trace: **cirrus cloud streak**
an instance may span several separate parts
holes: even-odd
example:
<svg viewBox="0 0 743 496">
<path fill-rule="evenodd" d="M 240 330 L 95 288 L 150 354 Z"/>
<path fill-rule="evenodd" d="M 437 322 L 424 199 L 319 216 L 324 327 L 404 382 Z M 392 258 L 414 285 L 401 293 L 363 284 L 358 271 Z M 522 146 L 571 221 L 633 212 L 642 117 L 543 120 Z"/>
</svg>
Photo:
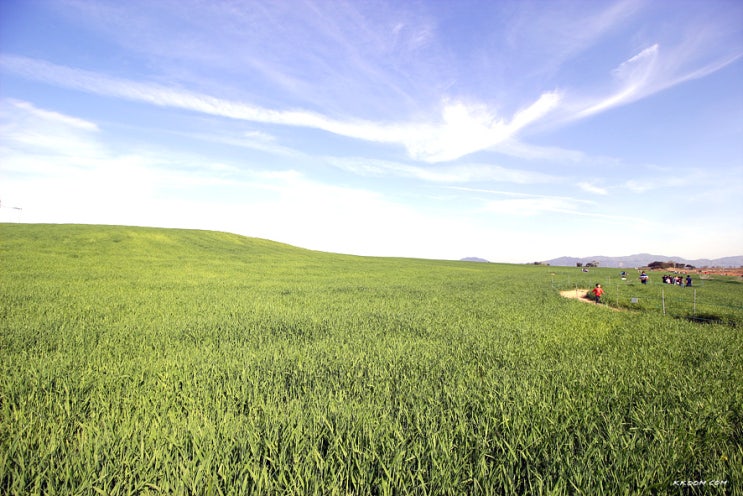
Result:
<svg viewBox="0 0 743 496">
<path fill-rule="evenodd" d="M 382 123 L 356 119 L 348 120 L 334 119 L 318 113 L 302 110 L 273 110 L 190 91 L 171 88 L 152 83 L 144 83 L 111 77 L 93 72 L 59 65 L 40 60 L 16 56 L 5 56 L 0 59 L 0 65 L 4 70 L 18 74 L 27 78 L 98 95 L 152 104 L 157 106 L 178 108 L 210 115 L 261 123 L 312 128 L 343 136 L 372 142 L 403 145 L 412 159 L 433 163 L 453 160 L 472 153 L 493 147 L 512 138 L 521 130 L 553 110 L 561 100 L 558 92 L 545 92 L 533 103 L 516 112 L 510 120 L 499 118 L 482 105 L 467 105 L 461 102 L 442 101 L 441 119 L 434 123 Z"/>
</svg>

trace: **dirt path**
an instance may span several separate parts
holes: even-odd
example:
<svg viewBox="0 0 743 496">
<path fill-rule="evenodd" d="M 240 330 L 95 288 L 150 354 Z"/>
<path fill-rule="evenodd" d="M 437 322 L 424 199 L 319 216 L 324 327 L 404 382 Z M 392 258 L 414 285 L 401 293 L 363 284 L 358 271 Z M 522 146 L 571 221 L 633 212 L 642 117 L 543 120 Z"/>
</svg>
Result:
<svg viewBox="0 0 743 496">
<path fill-rule="evenodd" d="M 577 288 L 578 289 L 565 290 L 560 292 L 560 295 L 566 298 L 573 299 L 579 299 L 588 302 L 593 303 L 593 301 L 589 299 L 586 295 L 591 290 L 587 289 Z"/>
<path fill-rule="evenodd" d="M 578 288 L 576 289 L 560 291 L 560 296 L 571 299 L 575 299 L 582 302 L 587 303 L 594 304 L 596 303 L 585 295 L 591 290 L 587 289 Z M 603 305 L 604 307 L 609 308 L 614 311 L 620 311 L 620 309 L 611 307 L 607 305 Z"/>
</svg>

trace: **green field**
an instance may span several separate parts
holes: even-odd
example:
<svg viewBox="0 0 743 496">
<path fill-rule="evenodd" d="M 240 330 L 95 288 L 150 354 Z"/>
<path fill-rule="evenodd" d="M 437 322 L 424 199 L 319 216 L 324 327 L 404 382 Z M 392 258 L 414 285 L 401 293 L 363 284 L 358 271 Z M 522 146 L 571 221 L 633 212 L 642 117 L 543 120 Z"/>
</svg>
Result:
<svg viewBox="0 0 743 496">
<path fill-rule="evenodd" d="M 694 323 L 686 303 L 663 315 L 654 299 L 662 285 L 618 280 L 616 269 L 597 269 L 586 275 L 570 268 L 344 256 L 303 250 L 277 243 L 216 232 L 121 227 L 2 224 L 0 234 L 0 494 L 295 494 L 299 495 L 474 494 L 742 494 L 743 488 L 743 283 L 727 277 L 698 282 L 699 313 L 721 317 Z M 608 303 L 623 311 L 561 298 L 559 289 L 590 286 L 603 282 Z M 707 481 L 706 486 L 682 487 L 673 481 Z"/>
</svg>

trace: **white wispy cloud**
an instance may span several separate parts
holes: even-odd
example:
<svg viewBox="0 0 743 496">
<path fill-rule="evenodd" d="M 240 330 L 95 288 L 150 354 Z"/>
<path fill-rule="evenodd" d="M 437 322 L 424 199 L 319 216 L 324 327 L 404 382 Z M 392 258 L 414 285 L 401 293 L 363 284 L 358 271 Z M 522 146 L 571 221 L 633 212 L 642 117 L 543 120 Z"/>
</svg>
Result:
<svg viewBox="0 0 743 496">
<path fill-rule="evenodd" d="M 585 161 L 587 157 L 585 153 L 577 150 L 571 150 L 557 147 L 545 146 L 530 144 L 514 139 L 509 139 L 499 144 L 496 149 L 497 152 L 506 155 L 531 160 L 545 160 L 553 162 L 557 162 L 575 164 L 580 163 Z"/>
<path fill-rule="evenodd" d="M 501 198 L 495 199 L 486 198 L 482 201 L 484 211 L 494 213 L 521 216 L 532 216 L 548 212 L 569 213 L 575 213 L 581 209 L 586 209 L 595 205 L 593 201 L 566 196 L 544 195 L 502 190 L 497 190 L 482 188 L 462 187 L 452 186 L 451 189 L 472 193 L 482 194 Z"/>
<path fill-rule="evenodd" d="M 241 137 L 228 138 L 211 135 L 202 135 L 202 138 L 208 141 L 215 141 L 265 152 L 271 154 L 292 157 L 303 156 L 300 152 L 287 147 L 280 144 L 275 136 L 269 134 L 261 131 L 248 131 Z"/>
<path fill-rule="evenodd" d="M 660 186 L 658 184 L 648 180 L 633 180 L 627 180 L 624 185 L 626 188 L 635 193 L 644 193 Z"/>
<path fill-rule="evenodd" d="M 483 209 L 491 213 L 512 216 L 528 217 L 548 213 L 560 213 L 577 214 L 581 212 L 576 209 L 575 203 L 565 199 L 559 198 L 535 198 L 515 198 L 492 200 L 486 202 Z"/>
<path fill-rule="evenodd" d="M 44 121 L 53 122 L 57 122 L 75 128 L 87 131 L 98 131 L 99 129 L 95 123 L 82 119 L 47 110 L 44 110 L 36 107 L 31 103 L 14 99 L 8 99 L 5 104 L 21 109 L 34 116 L 39 118 Z"/>
<path fill-rule="evenodd" d="M 549 214 L 557 214 L 575 217 L 586 217 L 645 228 L 652 223 L 647 219 L 607 213 L 600 208 L 600 204 L 592 200 L 567 196 L 533 194 L 511 191 L 456 186 L 452 186 L 450 189 L 487 195 L 481 199 L 482 206 L 481 210 L 484 212 L 513 217 L 534 217 Z M 486 198 L 493 195 L 496 199 Z"/>
<path fill-rule="evenodd" d="M 657 91 L 652 83 L 653 74 L 658 60 L 659 46 L 656 44 L 644 50 L 621 64 L 613 71 L 613 75 L 617 82 L 619 89 L 614 93 L 587 107 L 576 114 L 575 118 L 582 118 L 590 116 L 614 107 L 626 104 L 636 100 L 646 95 L 652 91 Z"/>
<path fill-rule="evenodd" d="M 493 147 L 513 137 L 522 129 L 541 118 L 557 106 L 561 96 L 554 92 L 544 93 L 533 103 L 516 112 L 510 120 L 499 117 L 482 105 L 468 105 L 461 102 L 443 101 L 441 111 L 441 119 L 437 122 L 382 123 L 362 120 L 337 120 L 318 113 L 301 110 L 274 110 L 150 83 L 143 83 L 115 78 L 88 71 L 61 66 L 38 60 L 15 56 L 3 56 L 0 60 L 3 69 L 28 78 L 99 95 L 147 103 L 159 106 L 185 109 L 211 115 L 262 123 L 313 128 L 344 136 L 373 142 L 399 144 L 406 148 L 411 158 L 432 163 L 453 160 L 466 155 Z"/>
<path fill-rule="evenodd" d="M 739 178 L 743 175 L 743 167 L 730 167 L 722 178 L 718 172 L 712 172 L 699 168 L 688 168 L 670 167 L 648 166 L 647 174 L 641 179 L 627 179 L 622 185 L 631 192 L 641 194 L 654 190 L 687 188 L 692 187 L 699 193 L 714 191 L 722 187 L 740 184 Z"/>
<path fill-rule="evenodd" d="M 542 198 L 517 198 L 494 200 L 485 203 L 484 210 L 496 214 L 520 217 L 531 217 L 548 214 L 558 214 L 577 217 L 586 217 L 608 221 L 615 223 L 629 225 L 635 228 L 646 227 L 651 223 L 647 219 L 604 213 L 599 208 L 586 206 L 593 204 L 583 201 L 573 201 L 557 197 L 546 197 Z"/>
<path fill-rule="evenodd" d="M 389 176 L 410 178 L 439 183 L 499 182 L 522 184 L 546 183 L 555 182 L 556 178 L 547 174 L 525 170 L 511 169 L 495 165 L 474 163 L 464 164 L 428 166 L 424 167 L 384 160 L 359 157 L 326 157 L 326 161 L 336 167 L 362 176 L 379 177 Z"/>
<path fill-rule="evenodd" d="M 584 191 L 595 194 L 602 195 L 608 195 L 609 193 L 607 189 L 593 184 L 585 181 L 577 182 L 577 186 Z"/>
<path fill-rule="evenodd" d="M 96 124 L 82 119 L 39 108 L 29 102 L 12 99 L 2 99 L 0 103 L 0 133 L 3 155 L 15 150 L 21 150 L 16 161 L 3 160 L 2 167 L 6 170 L 28 171 L 32 169 L 43 169 L 48 167 L 51 162 L 63 160 L 79 167 L 93 166 L 103 155 L 103 150 L 99 142 L 92 137 L 98 134 L 99 129 Z M 30 160 L 29 156 L 44 157 L 48 159 L 35 161 Z"/>
<path fill-rule="evenodd" d="M 656 43 L 642 50 L 617 66 L 612 72 L 614 90 L 609 94 L 581 104 L 583 108 L 577 109 L 570 119 L 579 119 L 591 116 L 613 108 L 631 103 L 690 80 L 701 78 L 713 73 L 729 65 L 743 56 L 743 49 L 732 47 L 727 53 L 715 56 L 709 55 L 705 57 L 704 47 L 700 46 L 673 45 L 665 46 Z M 569 106 L 576 107 L 576 102 L 570 102 Z M 700 63 L 699 58 L 707 59 Z"/>
<path fill-rule="evenodd" d="M 227 184 L 239 180 L 246 180 L 246 170 L 205 157 L 165 150 L 132 149 L 125 152 L 115 150 L 103 139 L 98 124 L 71 116 L 40 108 L 28 102 L 6 99 L 0 101 L 0 162 L 4 176 L 30 180 L 71 182 L 77 185 L 99 183 L 106 192 L 109 187 L 123 191 L 130 185 L 133 192 L 140 192 L 157 184 L 159 188 L 179 188 L 197 185 Z"/>
</svg>

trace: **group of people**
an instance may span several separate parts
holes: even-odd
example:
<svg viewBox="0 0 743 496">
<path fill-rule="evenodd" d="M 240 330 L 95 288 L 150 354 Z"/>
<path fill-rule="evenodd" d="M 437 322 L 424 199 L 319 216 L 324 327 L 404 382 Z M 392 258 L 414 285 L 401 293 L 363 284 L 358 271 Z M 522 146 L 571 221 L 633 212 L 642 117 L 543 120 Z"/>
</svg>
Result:
<svg viewBox="0 0 743 496">
<path fill-rule="evenodd" d="M 662 279 L 664 284 L 670 284 L 679 286 L 692 287 L 692 279 L 690 275 L 687 275 L 685 281 L 681 275 L 671 276 L 673 275 L 664 275 Z"/>
<path fill-rule="evenodd" d="M 692 287 L 692 276 L 687 274 L 685 279 L 680 275 L 673 276 L 671 275 L 664 275 L 662 279 L 664 284 L 671 284 L 679 286 Z M 601 285 L 597 283 L 591 292 L 596 303 L 601 303 L 601 298 L 604 293 L 604 290 Z M 645 271 L 641 271 L 640 280 L 642 284 L 647 284 L 649 277 Z M 622 271 L 621 274 L 623 280 L 626 280 L 626 272 Z"/>
<path fill-rule="evenodd" d="M 692 287 L 692 280 L 691 275 L 687 274 L 685 279 L 680 275 L 672 276 L 674 275 L 665 274 L 667 275 L 663 275 L 662 280 L 664 284 L 670 284 L 679 286 Z M 640 275 L 640 280 L 642 284 L 647 284 L 649 277 L 644 270 Z"/>
</svg>

